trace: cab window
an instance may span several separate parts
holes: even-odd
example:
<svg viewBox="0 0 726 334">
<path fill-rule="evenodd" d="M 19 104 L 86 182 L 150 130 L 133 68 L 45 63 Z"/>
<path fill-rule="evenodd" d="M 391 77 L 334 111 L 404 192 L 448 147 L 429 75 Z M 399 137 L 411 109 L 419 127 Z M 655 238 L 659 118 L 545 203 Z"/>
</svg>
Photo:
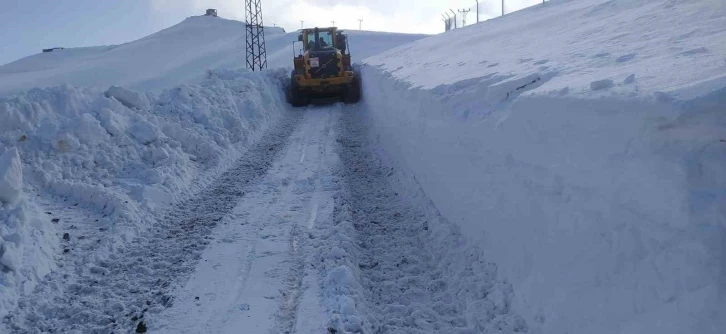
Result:
<svg viewBox="0 0 726 334">
<path fill-rule="evenodd" d="M 324 48 L 327 47 L 332 47 L 333 45 L 333 37 L 330 31 L 320 31 L 319 34 L 320 46 Z M 308 46 L 308 48 L 314 48 L 315 46 L 315 34 L 311 32 L 307 36 L 308 42 L 307 40 Z"/>
</svg>

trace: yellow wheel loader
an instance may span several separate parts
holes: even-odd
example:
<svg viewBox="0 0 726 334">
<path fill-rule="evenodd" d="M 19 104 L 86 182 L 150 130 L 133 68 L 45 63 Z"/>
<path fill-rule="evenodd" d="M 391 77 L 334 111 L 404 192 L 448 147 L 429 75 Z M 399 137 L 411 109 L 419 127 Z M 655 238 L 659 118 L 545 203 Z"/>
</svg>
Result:
<svg viewBox="0 0 726 334">
<path fill-rule="evenodd" d="M 361 94 L 360 75 L 353 67 L 351 63 L 351 56 L 347 41 L 347 36 L 335 27 L 320 28 L 319 27 L 302 29 L 298 37 L 298 41 L 293 42 L 294 68 L 291 74 L 290 82 L 286 93 L 288 102 L 297 107 L 304 106 L 318 100 L 341 100 L 345 103 L 357 103 L 360 99 Z M 300 49 L 295 49 L 299 42 L 303 45 Z"/>
</svg>

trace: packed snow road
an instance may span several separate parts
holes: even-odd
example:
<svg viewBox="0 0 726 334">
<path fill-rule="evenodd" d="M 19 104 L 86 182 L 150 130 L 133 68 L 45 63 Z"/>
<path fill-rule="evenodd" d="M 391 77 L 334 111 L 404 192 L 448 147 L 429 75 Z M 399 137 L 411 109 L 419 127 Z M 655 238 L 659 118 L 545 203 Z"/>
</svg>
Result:
<svg viewBox="0 0 726 334">
<path fill-rule="evenodd" d="M 16 333 L 120 333 L 137 332 L 168 333 L 496 333 L 527 332 L 527 326 L 519 316 L 510 313 L 511 286 L 496 279 L 496 266 L 486 261 L 474 246 L 464 243 L 456 228 L 441 217 L 411 176 L 405 175 L 387 161 L 367 136 L 361 107 L 336 105 L 293 111 L 265 136 L 226 173 L 198 195 L 171 208 L 151 231 L 111 258 L 85 266 L 69 266 L 49 276 L 4 322 Z"/>
</svg>

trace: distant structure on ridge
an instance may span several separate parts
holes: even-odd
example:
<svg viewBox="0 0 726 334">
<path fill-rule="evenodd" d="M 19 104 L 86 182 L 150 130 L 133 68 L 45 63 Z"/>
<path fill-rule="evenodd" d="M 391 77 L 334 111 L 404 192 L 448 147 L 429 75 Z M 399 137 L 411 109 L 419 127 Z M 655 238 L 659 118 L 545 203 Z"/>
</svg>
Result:
<svg viewBox="0 0 726 334">
<path fill-rule="evenodd" d="M 209 16 L 218 17 L 217 9 L 207 9 L 205 15 L 205 16 Z"/>
</svg>

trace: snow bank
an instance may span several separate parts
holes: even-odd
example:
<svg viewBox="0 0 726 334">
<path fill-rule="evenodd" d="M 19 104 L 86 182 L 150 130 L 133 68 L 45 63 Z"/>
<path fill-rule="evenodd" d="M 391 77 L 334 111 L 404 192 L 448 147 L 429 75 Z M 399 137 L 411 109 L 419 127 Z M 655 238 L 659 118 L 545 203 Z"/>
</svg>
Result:
<svg viewBox="0 0 726 334">
<path fill-rule="evenodd" d="M 2 237 L 5 241 L 3 263 L 8 269 L 21 263 L 36 273 L 19 277 L 12 271 L 0 271 L 0 288 L 21 292 L 23 284 L 30 284 L 48 272 L 55 249 L 51 247 L 59 238 L 44 226 L 49 217 L 39 220 L 34 216 L 39 210 L 30 203 L 22 200 L 21 185 L 33 193 L 59 195 L 63 200 L 101 214 L 102 218 L 87 230 L 103 230 L 110 251 L 116 241 L 130 238 L 144 230 L 151 217 L 160 207 L 188 196 L 192 182 L 199 188 L 226 168 L 252 144 L 264 130 L 279 119 L 286 107 L 280 88 L 287 75 L 285 70 L 272 71 L 262 74 L 242 70 L 209 72 L 207 78 L 198 85 L 185 85 L 165 91 L 159 95 L 133 92 L 120 87 L 112 87 L 106 91 L 68 86 L 32 90 L 0 101 L 0 148 L 11 148 L 0 160 L 0 200 L 10 202 L 0 212 Z M 17 296 L 10 292 L 1 294 L 0 315 L 6 312 Z M 24 261 L 29 256 L 37 257 L 32 261 Z"/>
<path fill-rule="evenodd" d="M 327 327 L 346 333 L 473 333 L 492 334 L 527 332 L 528 326 L 510 307 L 514 294 L 510 284 L 497 279 L 497 266 L 489 261 L 477 245 L 463 238 L 458 227 L 441 217 L 414 177 L 394 165 L 389 157 L 381 156 L 371 151 L 376 144 L 368 141 L 366 127 L 362 126 L 358 114 L 346 112 L 341 121 L 340 136 L 337 140 L 341 164 L 334 174 L 344 179 L 342 191 L 335 195 L 336 205 L 335 216 L 319 240 L 323 245 L 316 247 L 320 255 L 316 262 L 322 265 L 322 296 L 330 320 Z"/>
<path fill-rule="evenodd" d="M 53 259 L 58 247 L 58 241 L 54 237 L 54 231 L 48 219 L 43 219 L 40 210 L 30 201 L 23 196 L 22 188 L 23 184 L 22 165 L 17 148 L 11 148 L 3 153 L 0 157 L 0 297 L 0 315 L 4 316 L 16 301 L 19 293 L 28 293 L 33 289 L 37 280 L 51 271 L 55 266 Z"/>
<path fill-rule="evenodd" d="M 531 332 L 548 333 L 720 333 L 726 326 L 723 256 L 726 252 L 726 118 L 723 114 L 726 97 L 726 64 L 718 55 L 726 52 L 726 45 L 718 42 L 726 38 L 726 8 L 718 1 L 681 2 L 588 0 L 553 2 L 467 28 L 417 41 L 364 61 L 364 108 L 376 141 L 397 164 L 412 174 L 446 219 L 458 225 L 468 240 L 478 244 L 498 267 L 500 275 L 514 285 L 514 309 L 526 319 Z"/>
<path fill-rule="evenodd" d="M 367 110 L 381 146 L 413 175 L 444 215 L 461 226 L 463 233 L 479 243 L 515 286 L 520 310 L 532 321 L 541 321 L 546 333 L 564 331 L 606 333 L 642 325 L 650 331 L 667 332 L 655 326 L 666 317 L 679 324 L 672 333 L 685 332 L 702 322 L 713 323 L 702 311 L 723 309 L 724 301 L 720 299 L 723 251 L 726 243 L 726 192 L 723 184 L 726 168 L 726 127 L 716 110 L 693 119 L 690 113 L 662 103 L 608 99 L 573 99 L 543 96 L 522 98 L 508 108 L 492 111 L 484 119 L 462 116 L 454 101 L 442 103 L 440 98 L 425 90 L 400 89 L 399 83 L 375 69 L 364 70 Z M 693 309 L 692 314 L 668 314 L 674 309 Z"/>
<path fill-rule="evenodd" d="M 22 191 L 22 168 L 19 155 L 17 149 L 13 148 L 0 156 L 0 201 L 9 204 L 16 202 Z"/>
</svg>

